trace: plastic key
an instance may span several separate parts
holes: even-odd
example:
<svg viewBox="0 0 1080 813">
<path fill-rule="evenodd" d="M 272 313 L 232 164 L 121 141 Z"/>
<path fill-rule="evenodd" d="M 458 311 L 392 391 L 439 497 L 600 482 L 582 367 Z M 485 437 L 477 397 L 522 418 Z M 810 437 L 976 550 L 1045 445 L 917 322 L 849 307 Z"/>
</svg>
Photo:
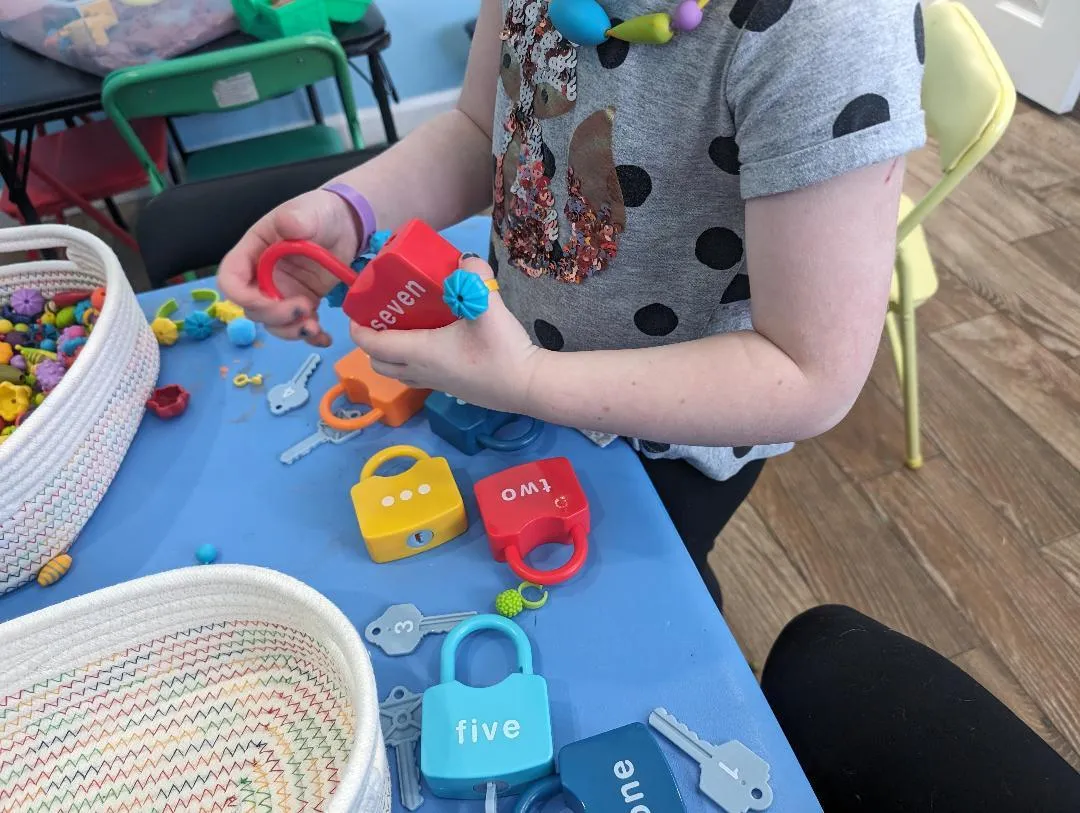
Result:
<svg viewBox="0 0 1080 813">
<path fill-rule="evenodd" d="M 310 394 L 306 387 L 306 383 L 319 365 L 321 358 L 317 353 L 311 353 L 294 375 L 286 382 L 274 386 L 268 393 L 267 398 L 270 410 L 275 415 L 283 415 L 302 406 L 309 400 Z"/>
<path fill-rule="evenodd" d="M 415 651 L 421 639 L 429 633 L 443 633 L 448 632 L 464 619 L 477 615 L 474 611 L 424 617 L 414 604 L 398 604 L 390 607 L 378 618 L 367 626 L 364 637 L 371 643 L 376 645 L 386 654 L 392 656 L 406 655 Z"/>
<path fill-rule="evenodd" d="M 328 443 L 336 445 L 343 443 L 361 433 L 363 429 L 357 429 L 350 431 L 343 431 L 331 428 L 325 422 L 320 421 L 315 432 L 311 435 L 285 450 L 279 458 L 283 464 L 290 465 L 320 446 Z M 357 418 L 363 414 L 363 410 L 355 409 L 345 409 L 337 413 L 340 417 L 347 420 Z"/>
<path fill-rule="evenodd" d="M 417 809 L 425 802 L 420 791 L 420 774 L 416 752 L 416 745 L 421 733 L 422 697 L 398 685 L 379 706 L 381 727 L 385 743 L 389 747 L 394 748 L 398 778 L 399 795 L 403 807 L 411 812 Z"/>
<path fill-rule="evenodd" d="M 657 708 L 650 715 L 648 724 L 701 767 L 699 786 L 701 792 L 728 813 L 745 813 L 765 810 L 772 804 L 773 792 L 768 783 L 770 770 L 769 765 L 740 742 L 733 740 L 718 746 L 707 742 L 663 708 Z"/>
</svg>

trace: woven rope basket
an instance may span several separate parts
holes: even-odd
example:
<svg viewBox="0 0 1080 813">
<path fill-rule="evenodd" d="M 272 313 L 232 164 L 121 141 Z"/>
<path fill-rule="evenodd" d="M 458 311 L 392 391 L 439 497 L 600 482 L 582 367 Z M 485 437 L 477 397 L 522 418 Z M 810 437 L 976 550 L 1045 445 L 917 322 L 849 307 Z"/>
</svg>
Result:
<svg viewBox="0 0 1080 813">
<path fill-rule="evenodd" d="M 64 249 L 67 259 L 29 262 L 0 266 L 0 301 L 7 301 L 17 288 L 37 288 L 47 297 L 64 290 L 107 287 L 106 302 L 93 332 L 76 361 L 54 391 L 0 447 L 0 595 L 32 579 L 47 561 L 68 549 L 100 501 L 118 469 L 144 413 L 145 403 L 158 377 L 160 351 L 115 254 L 101 240 L 83 231 L 58 224 L 0 229 L 0 262 L 4 253 L 48 249 Z"/>
<path fill-rule="evenodd" d="M 144 813 L 323 811 L 327 813 L 389 813 L 391 801 L 390 778 L 379 722 L 378 698 L 370 661 L 355 628 L 331 602 L 301 582 L 267 569 L 237 565 L 213 565 L 166 572 L 88 594 L 0 625 L 0 810 L 24 813 Z"/>
</svg>

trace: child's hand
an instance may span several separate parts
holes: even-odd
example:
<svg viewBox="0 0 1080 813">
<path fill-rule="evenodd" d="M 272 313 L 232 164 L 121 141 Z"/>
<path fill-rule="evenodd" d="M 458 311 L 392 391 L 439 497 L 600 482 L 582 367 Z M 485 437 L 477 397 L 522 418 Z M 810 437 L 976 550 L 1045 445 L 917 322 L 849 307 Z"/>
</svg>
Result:
<svg viewBox="0 0 1080 813">
<path fill-rule="evenodd" d="M 315 263 L 303 257 L 286 257 L 277 266 L 276 283 L 284 298 L 281 302 L 273 300 L 259 290 L 256 280 L 256 265 L 261 254 L 269 245 L 282 240 L 309 240 L 327 249 L 346 264 L 353 262 L 358 247 L 357 227 L 351 210 L 341 198 L 332 192 L 317 190 L 299 196 L 279 206 L 256 223 L 222 261 L 218 273 L 218 286 L 225 297 L 244 308 L 250 317 L 265 324 L 272 334 L 288 339 L 304 338 L 309 344 L 321 347 L 330 346 L 330 337 L 321 329 L 316 312 L 320 301 L 338 280 Z"/>
<path fill-rule="evenodd" d="M 396 330 L 378 331 L 351 323 L 351 338 L 371 357 L 373 369 L 380 374 L 400 380 L 409 386 L 446 392 L 475 405 L 497 410 L 516 413 L 528 411 L 531 375 L 545 352 L 534 345 L 525 330 L 506 307 L 498 293 L 490 294 L 488 310 L 475 321 L 461 320 L 439 330 Z M 478 274 L 485 280 L 493 278 L 491 267 L 473 255 L 465 255 L 460 267 Z"/>
</svg>

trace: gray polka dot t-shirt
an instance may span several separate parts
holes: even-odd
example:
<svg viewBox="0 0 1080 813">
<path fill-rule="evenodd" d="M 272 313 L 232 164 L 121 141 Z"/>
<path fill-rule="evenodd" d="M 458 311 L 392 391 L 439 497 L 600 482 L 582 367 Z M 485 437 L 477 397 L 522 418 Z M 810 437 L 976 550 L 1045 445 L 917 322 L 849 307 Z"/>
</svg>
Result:
<svg viewBox="0 0 1080 813">
<path fill-rule="evenodd" d="M 713 0 L 704 9 L 702 24 L 665 45 L 633 44 L 611 39 L 597 47 L 577 47 L 562 37 L 547 18 L 548 0 L 504 0 L 501 64 L 493 138 L 494 184 L 492 258 L 506 303 L 541 347 L 564 351 L 634 348 L 691 340 L 712 334 L 751 329 L 752 270 L 744 262 L 745 199 L 804 187 L 919 148 L 926 138 L 919 94 L 924 56 L 921 8 L 912 0 Z M 676 446 L 631 438 L 631 443 L 649 457 L 684 458 L 713 478 L 725 480 L 750 460 L 785 452 L 792 444 L 728 448 Z M 600 0 L 612 21 L 676 8 L 677 0 Z"/>
</svg>

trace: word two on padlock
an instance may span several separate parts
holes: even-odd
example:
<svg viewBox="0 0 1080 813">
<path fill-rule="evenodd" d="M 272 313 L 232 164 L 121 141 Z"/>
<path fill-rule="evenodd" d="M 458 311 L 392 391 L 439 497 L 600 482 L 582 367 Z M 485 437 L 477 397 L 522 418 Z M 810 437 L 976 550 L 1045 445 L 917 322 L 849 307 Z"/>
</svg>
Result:
<svg viewBox="0 0 1080 813">
<path fill-rule="evenodd" d="M 432 392 L 425 401 L 424 410 L 433 433 L 466 454 L 475 455 L 486 449 L 503 452 L 517 451 L 533 443 L 539 436 L 543 428 L 542 422 L 529 418 L 479 407 L 442 392 Z M 527 426 L 524 432 L 513 437 L 497 437 L 496 433 L 518 420 Z"/>
<path fill-rule="evenodd" d="M 446 458 L 430 456 L 419 448 L 401 445 L 387 448 L 372 456 L 364 466 L 358 483 L 352 487 L 351 496 L 362 537 L 373 561 L 383 563 L 413 556 L 445 543 L 464 533 L 468 524 L 464 503 Z M 380 466 L 395 458 L 413 458 L 416 462 L 408 470 L 395 475 L 379 476 L 376 472 Z"/>
<path fill-rule="evenodd" d="M 519 578 L 543 585 L 557 584 L 575 575 L 587 558 L 590 515 L 588 502 L 569 460 L 559 457 L 531 462 L 500 471 L 475 483 L 474 491 L 494 559 L 507 562 Z M 571 544 L 574 550 L 569 560 L 560 567 L 549 570 L 538 570 L 528 565 L 524 559 L 537 546 L 551 542 Z"/>
<path fill-rule="evenodd" d="M 444 798 L 483 799 L 489 783 L 494 783 L 500 795 L 519 793 L 527 784 L 550 774 L 553 769 L 553 745 L 547 685 L 543 677 L 533 674 L 532 647 L 521 627 L 501 616 L 488 614 L 465 619 L 449 633 L 441 651 L 441 682 L 424 692 L 421 744 L 421 771 L 433 794 Z M 464 638 L 483 629 L 507 634 L 515 645 L 519 670 L 491 687 L 467 686 L 456 679 L 456 653 Z"/>
</svg>

